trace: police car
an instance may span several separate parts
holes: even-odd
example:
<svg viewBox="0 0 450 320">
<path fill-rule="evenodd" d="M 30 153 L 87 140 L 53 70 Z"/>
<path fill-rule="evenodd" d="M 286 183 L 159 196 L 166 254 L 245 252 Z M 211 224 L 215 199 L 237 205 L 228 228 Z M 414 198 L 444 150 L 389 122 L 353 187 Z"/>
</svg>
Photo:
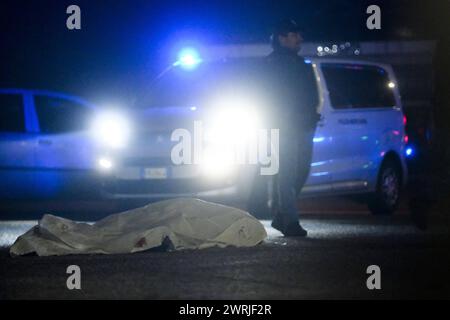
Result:
<svg viewBox="0 0 450 320">
<path fill-rule="evenodd" d="M 94 115 L 94 106 L 88 102 L 78 97 L 62 93 L 39 90 L 11 89 L 0 89 L 0 181 L 0 199 L 23 198 L 52 198 L 65 194 L 72 196 L 79 195 L 83 190 L 87 194 L 92 192 L 96 182 L 96 166 L 95 145 L 89 131 L 90 122 Z"/>
<path fill-rule="evenodd" d="M 188 160 L 174 160 L 174 149 L 180 147 L 180 133 L 193 133 L 183 137 L 187 145 L 194 145 L 196 141 L 209 139 L 198 138 L 196 132 L 208 130 L 196 125 L 196 121 L 202 119 L 213 124 L 211 111 L 207 106 L 216 92 L 216 101 L 223 106 L 224 113 L 217 113 L 215 117 L 233 139 L 240 141 L 258 115 L 258 104 L 264 104 L 264 92 L 257 92 L 252 86 L 246 87 L 242 77 L 227 78 L 229 86 L 219 80 L 221 74 L 237 63 L 199 63 L 198 69 L 182 70 L 176 63 L 160 77 L 146 99 L 141 100 L 139 116 L 132 119 L 109 114 L 110 149 L 106 147 L 98 161 L 102 177 L 102 192 L 107 198 L 120 199 L 159 199 L 175 197 L 194 197 L 228 203 L 245 203 L 250 195 L 259 167 L 249 163 L 232 166 L 222 159 L 227 158 L 227 148 L 215 148 L 211 156 L 202 157 L 203 161 L 195 162 L 196 150 L 183 150 L 189 155 Z M 394 72 L 389 65 L 372 62 L 351 60 L 312 58 L 306 60 L 313 68 L 320 101 L 317 107 L 322 116 L 315 133 L 313 158 L 310 174 L 301 196 L 311 195 L 368 194 L 369 209 L 374 213 L 393 213 L 397 207 L 401 191 L 407 180 L 407 171 L 405 160 L 407 152 L 407 137 L 404 129 L 406 121 Z M 192 58 L 184 60 L 189 67 L 196 65 L 196 59 Z M 228 99 L 239 95 L 242 99 L 238 101 Z M 256 114 L 242 114 L 243 109 Z M 270 203 L 270 199 L 263 198 L 263 203 Z M 236 93 L 236 88 L 246 88 Z"/>
</svg>

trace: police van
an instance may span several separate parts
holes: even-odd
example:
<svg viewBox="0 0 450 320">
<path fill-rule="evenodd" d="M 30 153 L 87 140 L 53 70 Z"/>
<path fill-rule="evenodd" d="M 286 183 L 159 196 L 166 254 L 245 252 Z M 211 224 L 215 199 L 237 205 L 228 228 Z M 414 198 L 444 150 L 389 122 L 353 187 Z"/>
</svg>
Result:
<svg viewBox="0 0 450 320">
<path fill-rule="evenodd" d="M 346 193 L 369 193 L 369 208 L 374 213 L 392 213 L 397 207 L 402 186 L 407 182 L 406 154 L 407 150 L 407 137 L 405 132 L 406 118 L 402 110 L 402 106 L 396 78 L 391 66 L 384 64 L 351 60 L 329 59 L 310 59 L 314 69 L 320 94 L 319 112 L 323 115 L 318 125 L 314 141 L 314 152 L 309 179 L 302 193 L 318 194 L 323 193 L 337 194 Z"/>
</svg>

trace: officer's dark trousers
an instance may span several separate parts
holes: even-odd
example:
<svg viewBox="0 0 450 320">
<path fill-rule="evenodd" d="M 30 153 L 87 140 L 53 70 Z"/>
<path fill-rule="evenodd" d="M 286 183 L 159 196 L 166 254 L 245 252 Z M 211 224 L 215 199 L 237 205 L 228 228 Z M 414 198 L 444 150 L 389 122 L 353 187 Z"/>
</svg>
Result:
<svg viewBox="0 0 450 320">
<path fill-rule="evenodd" d="M 312 158 L 313 148 L 313 141 L 315 129 L 307 130 L 299 130 L 297 129 L 291 130 L 280 128 L 279 158 L 279 172 L 274 178 L 274 191 L 277 192 L 278 204 L 278 213 L 283 215 L 285 223 L 298 222 L 299 214 L 297 204 L 297 197 L 306 182 L 309 175 Z"/>
</svg>

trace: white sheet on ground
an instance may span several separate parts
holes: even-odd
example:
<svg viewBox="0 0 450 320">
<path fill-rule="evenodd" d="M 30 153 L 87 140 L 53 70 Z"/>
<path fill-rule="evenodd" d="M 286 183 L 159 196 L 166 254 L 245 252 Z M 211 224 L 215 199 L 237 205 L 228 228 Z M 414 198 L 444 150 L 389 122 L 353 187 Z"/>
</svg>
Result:
<svg viewBox="0 0 450 320">
<path fill-rule="evenodd" d="M 98 253 L 107 254 L 130 253 L 142 251 L 161 246 L 169 241 L 173 250 L 192 249 L 201 249 L 215 246 L 222 247 L 228 246 L 245 247 L 254 246 L 263 241 L 267 235 L 263 225 L 255 218 L 248 213 L 242 210 L 196 199 L 184 198 L 155 202 L 146 206 L 111 215 L 93 224 L 77 222 L 52 215 L 44 215 L 37 225 L 18 238 L 10 249 L 11 256 L 35 253 L 40 256 L 75 254 L 91 254 Z"/>
</svg>

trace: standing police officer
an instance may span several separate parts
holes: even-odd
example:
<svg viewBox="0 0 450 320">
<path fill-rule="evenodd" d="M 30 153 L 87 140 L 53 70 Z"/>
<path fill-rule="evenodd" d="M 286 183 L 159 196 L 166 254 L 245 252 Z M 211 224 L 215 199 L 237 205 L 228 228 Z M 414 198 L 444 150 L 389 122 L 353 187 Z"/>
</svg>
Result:
<svg viewBox="0 0 450 320">
<path fill-rule="evenodd" d="M 272 226 L 280 231 L 286 236 L 306 236 L 308 232 L 299 225 L 299 215 L 297 205 L 297 196 L 308 178 L 312 159 L 313 139 L 317 123 L 321 116 L 317 113 L 318 99 L 318 91 L 313 70 L 311 64 L 305 63 L 304 59 L 298 55 L 303 40 L 298 26 L 294 20 L 283 20 L 275 27 L 271 38 L 273 51 L 267 58 L 268 73 L 270 89 L 272 96 L 270 115 L 272 128 L 278 128 L 280 133 L 279 158 L 279 171 L 275 179 L 274 189 L 278 199 Z"/>
</svg>

